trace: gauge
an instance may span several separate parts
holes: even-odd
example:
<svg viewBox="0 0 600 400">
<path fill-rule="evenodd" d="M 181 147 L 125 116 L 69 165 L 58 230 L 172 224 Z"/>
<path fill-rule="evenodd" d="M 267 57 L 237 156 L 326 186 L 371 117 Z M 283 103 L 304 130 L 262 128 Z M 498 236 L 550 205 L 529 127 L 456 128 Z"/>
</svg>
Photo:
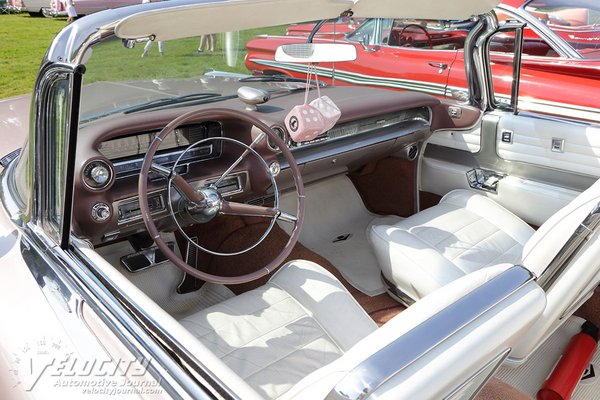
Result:
<svg viewBox="0 0 600 400">
<path fill-rule="evenodd" d="M 84 168 L 83 173 L 83 179 L 86 185 L 92 189 L 97 190 L 103 189 L 107 187 L 111 183 L 113 175 L 112 169 L 109 164 L 105 161 L 101 160 L 93 160 L 87 164 Z"/>
<path fill-rule="evenodd" d="M 286 145 L 286 146 L 290 147 L 291 143 L 291 142 L 284 128 L 278 126 L 274 126 L 275 127 L 272 127 L 273 131 L 283 140 Z M 278 146 L 277 146 L 271 138 L 268 138 L 268 142 L 269 146 L 270 147 L 274 150 L 279 150 Z"/>
</svg>

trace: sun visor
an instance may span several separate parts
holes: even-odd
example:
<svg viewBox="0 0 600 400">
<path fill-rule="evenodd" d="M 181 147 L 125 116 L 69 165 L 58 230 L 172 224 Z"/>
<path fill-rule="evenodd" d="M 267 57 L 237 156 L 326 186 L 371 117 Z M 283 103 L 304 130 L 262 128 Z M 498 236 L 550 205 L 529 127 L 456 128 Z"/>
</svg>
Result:
<svg viewBox="0 0 600 400">
<path fill-rule="evenodd" d="M 490 11 L 502 0 L 421 0 L 417 1 L 411 0 L 234 0 L 226 1 L 177 5 L 178 0 L 172 0 L 164 3 L 164 7 L 131 15 L 118 22 L 115 28 L 115 35 L 124 39 L 134 39 L 155 36 L 156 40 L 169 40 L 220 32 L 235 31 L 300 22 L 312 21 L 337 17 L 346 10 L 352 10 L 355 17 L 416 18 L 429 19 L 466 19 L 474 15 Z"/>
<path fill-rule="evenodd" d="M 125 39 L 134 39 L 154 35 L 157 40 L 169 40 L 220 32 L 235 31 L 272 26 L 283 25 L 297 22 L 335 18 L 354 5 L 354 1 L 348 0 L 238 0 L 206 3 L 169 7 L 138 13 L 125 18 L 116 25 L 115 30 L 116 36 Z M 169 3 L 176 5 L 176 1 L 167 1 L 165 5 Z"/>
<path fill-rule="evenodd" d="M 422 19 L 445 20 L 462 20 L 467 19 L 474 15 L 478 15 L 488 12 L 501 3 L 502 0 L 395 0 L 358 0 L 352 8 L 355 17 L 386 18 L 407 18 Z"/>
</svg>

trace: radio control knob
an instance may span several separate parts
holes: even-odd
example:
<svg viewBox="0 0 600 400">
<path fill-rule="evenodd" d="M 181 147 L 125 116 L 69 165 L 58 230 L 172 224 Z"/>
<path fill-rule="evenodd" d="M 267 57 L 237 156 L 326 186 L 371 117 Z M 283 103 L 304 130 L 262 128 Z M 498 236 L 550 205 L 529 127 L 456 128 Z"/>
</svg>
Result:
<svg viewBox="0 0 600 400">
<path fill-rule="evenodd" d="M 110 218 L 111 214 L 111 210 L 109 206 L 105 203 L 100 202 L 95 204 L 92 208 L 91 213 L 93 219 L 97 222 L 103 222 Z"/>
</svg>

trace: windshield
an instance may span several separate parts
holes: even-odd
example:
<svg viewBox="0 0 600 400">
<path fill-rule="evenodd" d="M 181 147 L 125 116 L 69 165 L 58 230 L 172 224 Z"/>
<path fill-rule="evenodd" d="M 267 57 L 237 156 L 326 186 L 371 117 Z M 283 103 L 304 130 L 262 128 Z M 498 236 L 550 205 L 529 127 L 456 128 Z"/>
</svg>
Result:
<svg viewBox="0 0 600 400">
<path fill-rule="evenodd" d="M 169 41 L 138 43 L 132 48 L 126 48 L 121 40 L 114 38 L 95 45 L 88 54 L 82 97 L 81 123 L 119 113 L 132 113 L 162 107 L 216 102 L 236 97 L 238 87 L 245 86 L 260 88 L 273 93 L 291 91 L 305 87 L 305 79 L 268 76 L 252 77 L 253 72 L 246 66 L 245 59 L 247 54 L 246 43 L 260 35 L 285 35 L 287 26 L 234 32 L 227 32 Z"/>
<path fill-rule="evenodd" d="M 584 58 L 600 58 L 600 1 L 596 0 L 534 0 L 525 5 L 525 10 L 545 24 L 550 29 L 567 42 Z"/>
</svg>

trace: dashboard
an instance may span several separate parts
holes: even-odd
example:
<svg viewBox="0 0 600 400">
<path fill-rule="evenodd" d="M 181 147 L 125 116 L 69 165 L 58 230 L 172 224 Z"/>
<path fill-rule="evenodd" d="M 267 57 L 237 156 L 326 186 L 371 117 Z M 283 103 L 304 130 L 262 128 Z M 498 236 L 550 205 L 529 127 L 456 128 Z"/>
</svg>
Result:
<svg viewBox="0 0 600 400">
<path fill-rule="evenodd" d="M 217 104 L 221 107 L 251 113 L 272 128 L 291 150 L 305 181 L 355 169 L 372 160 L 396 153 L 411 159 L 417 158 L 420 144 L 431 132 L 435 111 L 440 105 L 439 99 L 423 94 L 351 87 L 338 87 L 321 90 L 335 101 L 343 114 L 335 127 L 310 142 L 294 143 L 285 130 L 284 119 L 289 109 L 303 101 L 303 93 L 294 93 L 273 98 L 268 104 L 260 105 L 256 111 L 247 111 L 239 100 L 233 98 Z M 77 234 L 97 244 L 114 240 L 145 230 L 138 199 L 138 179 L 145 153 L 157 134 L 174 119 L 191 110 L 214 107 L 214 104 L 189 107 L 169 108 L 116 116 L 105 120 L 95 120 L 81 127 L 77 147 L 77 164 L 80 168 L 75 180 L 74 227 Z M 197 189 L 215 182 L 238 158 L 244 149 L 231 141 L 219 140 L 226 137 L 249 145 L 261 132 L 244 121 L 223 118 L 208 119 L 179 126 L 162 142 L 153 162 L 171 169 L 177 163 L 176 171 Z M 247 156 L 219 184 L 218 190 L 227 200 L 257 204 L 268 204 L 272 199 L 270 178 L 261 162 L 255 157 Z M 149 177 L 147 197 L 152 215 L 159 229 L 173 229 L 173 217 L 181 217 L 188 225 L 199 221 L 185 220 L 185 207 L 177 190 L 168 191 L 166 179 L 153 173 Z M 276 180 L 280 190 L 292 189 L 293 181 L 285 159 L 272 140 L 261 140 L 254 148 L 269 165 L 277 161 L 282 168 Z M 174 207 L 169 208 L 169 198 Z"/>
</svg>

